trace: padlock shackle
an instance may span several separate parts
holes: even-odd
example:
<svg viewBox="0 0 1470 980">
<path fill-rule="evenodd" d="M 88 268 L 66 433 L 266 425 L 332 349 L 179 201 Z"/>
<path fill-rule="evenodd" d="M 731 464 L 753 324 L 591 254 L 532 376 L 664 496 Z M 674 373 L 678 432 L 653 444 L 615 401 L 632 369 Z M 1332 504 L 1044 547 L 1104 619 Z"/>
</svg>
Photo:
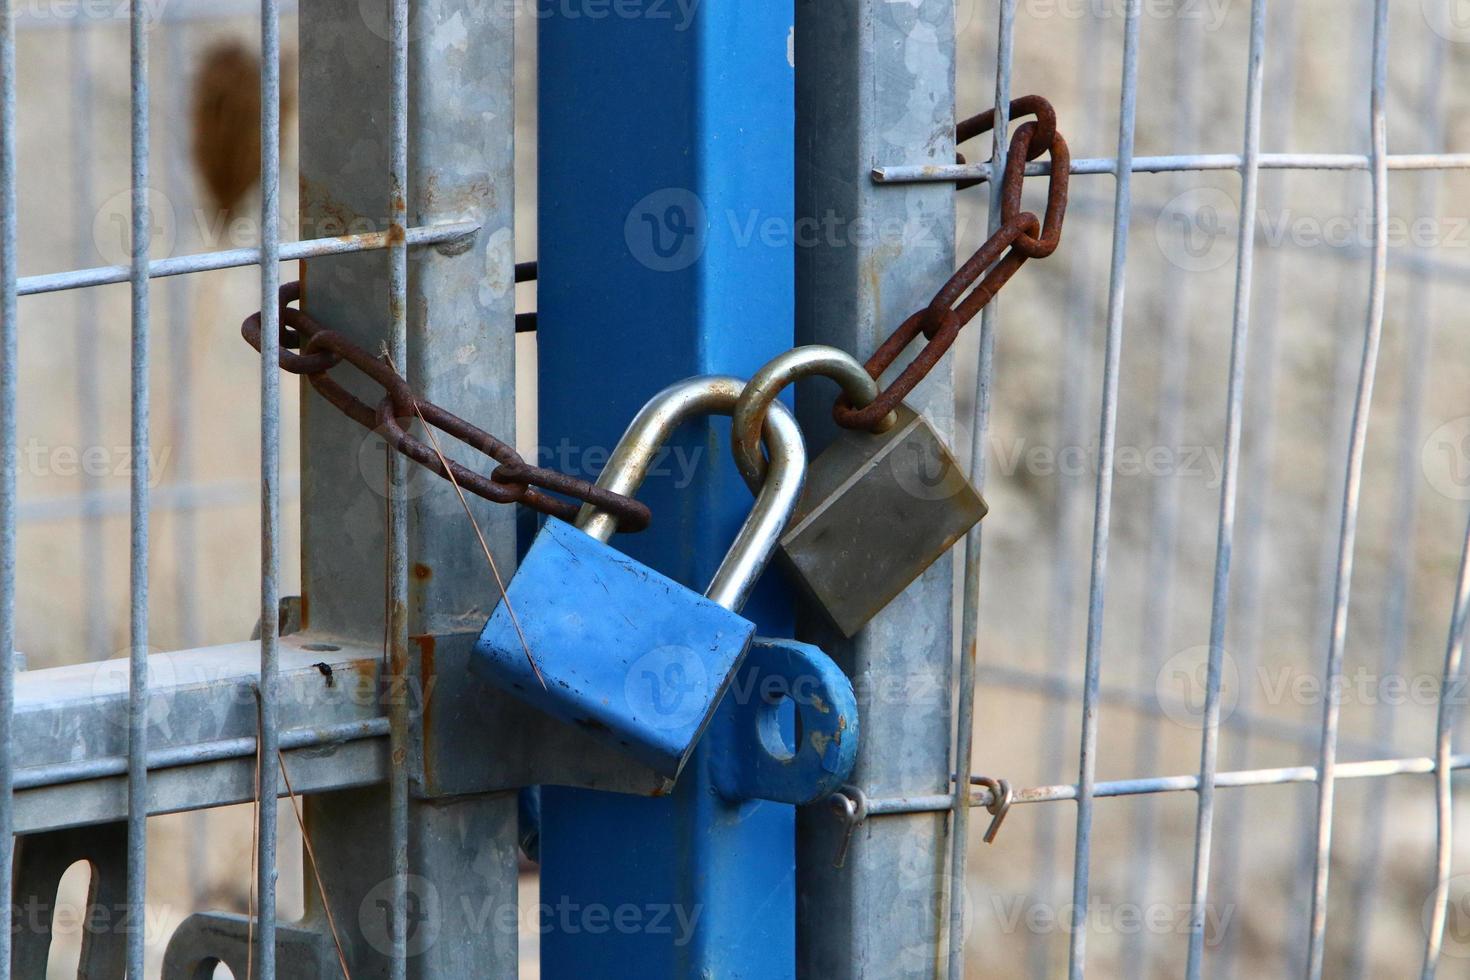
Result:
<svg viewBox="0 0 1470 980">
<path fill-rule="evenodd" d="M 762 367 L 747 384 L 733 412 L 732 449 L 737 467 L 753 492 L 763 484 L 768 464 L 759 444 L 763 422 L 782 390 L 800 378 L 816 375 L 827 376 L 839 384 L 853 406 L 860 409 L 874 401 L 879 395 L 878 383 L 851 354 L 838 348 L 824 345 L 805 345 L 782 353 Z M 898 417 L 892 411 L 873 431 L 881 433 L 895 425 Z"/>
<path fill-rule="evenodd" d="M 805 482 L 807 459 L 804 441 L 795 419 L 786 407 L 777 403 L 766 414 L 762 432 L 770 457 L 769 474 L 759 486 L 755 504 L 705 594 L 707 598 L 738 613 L 777 548 L 779 540 L 794 513 Z M 656 394 L 632 421 L 602 472 L 596 486 L 630 497 L 635 495 L 662 447 L 683 422 L 702 415 L 733 415 L 746 383 L 729 376 L 701 376 L 679 382 Z M 576 525 L 591 537 L 606 543 L 617 529 L 615 516 L 584 504 Z"/>
</svg>

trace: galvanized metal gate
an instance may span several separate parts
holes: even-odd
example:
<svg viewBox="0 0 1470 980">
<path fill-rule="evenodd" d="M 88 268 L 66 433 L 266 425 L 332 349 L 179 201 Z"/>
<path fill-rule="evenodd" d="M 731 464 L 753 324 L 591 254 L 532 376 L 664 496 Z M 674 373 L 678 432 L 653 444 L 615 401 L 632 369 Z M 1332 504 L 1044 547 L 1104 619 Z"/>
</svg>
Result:
<svg viewBox="0 0 1470 980">
<path fill-rule="evenodd" d="M 131 262 L 19 276 L 15 15 L 0 38 L 0 459 L 0 785 L 0 836 L 18 835 L 15 853 L 0 848 L 0 886 L 17 897 L 0 944 L 0 972 L 38 977 L 50 950 L 52 897 L 66 867 L 85 860 L 107 919 L 83 949 L 85 975 L 143 975 L 148 814 L 299 796 L 311 874 L 304 920 L 276 923 L 277 810 L 258 807 L 256 917 L 198 911 L 170 937 L 163 975 L 185 978 L 223 962 L 236 976 L 515 976 L 518 788 L 545 783 L 542 906 L 685 915 L 683 944 L 649 925 L 600 931 L 555 917 L 543 930 L 543 969 L 558 977 L 597 962 L 602 975 L 963 976 L 972 909 L 965 907 L 970 808 L 1077 802 L 1068 931 L 1071 975 L 1085 972 L 1095 801 L 1184 791 L 1197 797 L 1185 973 L 1203 973 L 1214 850 L 1241 848 L 1241 809 L 1216 806 L 1215 790 L 1302 782 L 1317 792 L 1308 850 L 1311 907 L 1301 945 L 1307 976 L 1323 974 L 1337 780 L 1433 776 L 1439 800 L 1425 973 L 1438 961 L 1451 892 L 1451 773 L 1470 764 L 1450 743 L 1470 592 L 1470 558 L 1440 588 L 1454 594 L 1433 752 L 1388 753 L 1389 712 L 1363 758 L 1339 763 L 1340 703 L 1325 698 L 1311 765 L 1247 769 L 1244 733 L 1220 761 L 1227 624 L 1259 632 L 1264 492 L 1269 483 L 1271 331 L 1280 270 L 1257 256 L 1262 170 L 1357 170 L 1371 176 L 1370 293 L 1337 469 L 1342 523 L 1333 543 L 1322 680 L 1329 691 L 1342 679 L 1364 459 L 1389 281 L 1389 172 L 1470 168 L 1470 155 L 1439 153 L 1446 125 L 1434 105 L 1455 20 L 1426 33 L 1426 153 L 1388 154 L 1389 2 L 1360 3 L 1370 70 L 1350 80 L 1371 100 L 1367 153 L 1262 153 L 1289 125 L 1263 109 L 1267 42 L 1296 32 L 1289 3 L 1251 2 L 1241 152 L 1203 154 L 1197 74 L 1203 35 L 1178 1 L 1176 155 L 1134 154 L 1145 0 L 1125 0 L 1116 19 L 1088 12 L 1089 30 L 1123 34 L 1117 152 L 1071 164 L 1083 181 L 1113 175 L 1110 260 L 1082 684 L 1068 687 L 1069 636 L 1053 625 L 1050 671 L 1030 674 L 983 664 L 981 532 L 966 542 L 957 661 L 951 619 L 953 567 L 941 562 L 854 641 L 843 640 L 773 587 L 752 614 L 766 630 L 819 642 L 858 682 L 864 738 L 855 784 L 824 808 L 709 804 L 697 771 L 670 801 L 596 792 L 642 785 L 642 773 L 512 702 L 462 683 L 470 641 L 496 598 L 454 489 L 417 482 L 395 453 L 377 484 L 359 433 L 307 392 L 301 418 L 302 599 L 282 597 L 278 292 L 281 261 L 305 259 L 309 310 L 362 345 L 383 344 L 419 392 L 496 433 L 515 430 L 514 4 L 316 2 L 300 9 L 302 241 L 280 241 L 279 0 L 262 0 L 261 229 L 259 245 L 208 254 L 150 258 L 149 6 L 131 7 Z M 541 441 L 605 448 L 648 395 L 678 377 L 715 371 L 744 375 L 791 343 L 829 343 L 864 355 L 953 269 L 956 181 L 997 177 L 1004 161 L 954 166 L 955 4 L 948 0 L 603 5 L 589 1 L 536 14 L 541 47 L 539 375 Z M 1240 173 L 1221 482 L 1209 635 L 1203 642 L 1198 773 L 1158 777 L 1151 731 L 1140 726 L 1134 779 L 1098 779 L 1100 706 L 1140 696 L 1104 684 L 1104 619 L 1118 428 L 1134 174 Z M 128 667 L 15 670 L 19 297 L 123 281 L 132 295 L 131 617 Z M 258 266 L 262 315 L 260 640 L 156 654 L 149 647 L 150 280 L 233 266 Z M 973 741 L 977 676 L 986 690 L 1031 689 L 1081 706 L 1081 768 L 1075 783 L 1027 788 L 950 778 L 987 768 Z M 689 582 L 706 576 L 749 498 L 721 452 L 696 464 L 692 486 L 650 487 L 665 528 L 629 550 Z M 1178 446 L 1188 317 L 1179 291 L 1167 292 L 1158 446 Z M 978 484 L 985 482 L 996 334 L 1015 312 L 985 311 L 968 436 Z M 1018 0 L 959 11 L 994 24 L 995 99 L 1002 121 L 1010 99 Z M 1172 580 L 1178 536 L 1178 492 L 1162 482 L 1152 502 L 1150 575 Z M 637 238 L 639 215 L 698 205 L 705 229 L 670 252 Z M 831 215 L 842 227 L 902 228 L 902 238 L 741 238 L 769 219 L 790 230 Z M 1418 476 L 1418 411 L 1406 410 L 1398 438 L 1400 525 L 1412 523 Z M 1082 495 L 1067 486 L 1055 525 L 1057 623 L 1072 609 L 1066 560 Z M 501 570 L 515 566 L 517 526 L 510 509 L 470 504 Z M 1145 684 L 1168 660 L 1168 589 L 1157 589 L 1139 665 Z M 1411 566 L 1406 556 L 1390 573 L 1393 634 L 1382 671 L 1401 661 Z M 952 430 L 953 392 L 936 377 L 913 402 Z M 829 438 L 826 401 L 796 406 L 810 442 Z M 1146 811 L 1136 826 L 1136 884 L 1146 875 L 1155 823 Z M 1091 44 L 1078 65 L 1053 70 L 1091 89 L 1101 69 Z M 1418 289 L 1412 363 L 1425 363 L 1428 304 Z M 1089 409 L 1063 384 L 1063 420 L 1079 433 Z M 1437 260 L 1416 255 L 1410 275 L 1428 283 Z M 1225 903 L 1238 902 L 1239 878 L 1225 860 Z M 1077 272 L 1075 320 L 1086 321 L 1087 287 Z M 1250 705 L 1236 703 L 1230 725 L 1249 733 Z M 1050 847 L 1038 834 L 1036 873 L 1045 882 Z M 1354 883 L 1359 915 L 1373 896 L 1371 879 Z M 1431 27 L 1455 5 L 1422 5 Z M 1053 968 L 1038 941 L 1032 971 Z M 680 444 L 697 450 L 716 428 Z M 33 900 L 42 918 L 16 917 Z"/>
</svg>

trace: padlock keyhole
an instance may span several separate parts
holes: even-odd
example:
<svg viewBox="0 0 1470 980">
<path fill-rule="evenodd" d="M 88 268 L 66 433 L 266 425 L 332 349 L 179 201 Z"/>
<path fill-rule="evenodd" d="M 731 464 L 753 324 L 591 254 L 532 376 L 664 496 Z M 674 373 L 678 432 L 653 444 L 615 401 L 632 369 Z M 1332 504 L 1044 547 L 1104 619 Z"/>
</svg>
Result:
<svg viewBox="0 0 1470 980">
<path fill-rule="evenodd" d="M 795 701 L 787 692 L 764 695 L 757 719 L 757 727 L 762 746 L 771 757 L 781 762 L 788 762 L 794 759 L 801 743 L 801 718 Z"/>
</svg>

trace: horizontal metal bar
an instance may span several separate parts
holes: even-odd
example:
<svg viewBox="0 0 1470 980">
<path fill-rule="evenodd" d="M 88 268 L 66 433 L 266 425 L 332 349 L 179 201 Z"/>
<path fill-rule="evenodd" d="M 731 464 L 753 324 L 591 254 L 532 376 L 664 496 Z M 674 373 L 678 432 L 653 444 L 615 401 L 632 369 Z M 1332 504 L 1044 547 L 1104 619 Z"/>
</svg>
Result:
<svg viewBox="0 0 1470 980">
<path fill-rule="evenodd" d="M 1216 788 L 1232 788 L 1309 783 L 1318 781 L 1318 769 L 1315 765 L 1218 773 L 1215 782 Z M 1335 769 L 1336 779 L 1377 778 L 1400 775 L 1422 775 L 1434 772 L 1434 759 L 1427 757 L 1375 760 L 1338 764 Z M 1098 783 L 1097 797 L 1117 797 L 1197 790 L 1199 783 L 1198 774 L 1171 776 Z M 1031 788 L 1017 792 L 1012 803 L 1030 803 L 1062 801 L 1075 798 L 1076 787 L 1067 785 Z M 1470 768 L 1470 753 L 1452 757 L 1450 769 Z"/>
<path fill-rule="evenodd" d="M 1240 789 L 1249 786 L 1278 786 L 1317 782 L 1317 765 L 1289 765 L 1281 768 L 1250 768 L 1229 773 L 1217 773 L 1214 782 L 1215 789 Z M 1122 779 L 1096 784 L 1094 794 L 1098 798 L 1192 792 L 1200 787 L 1200 775 L 1192 773 L 1187 776 L 1153 776 L 1146 779 Z M 1383 758 L 1355 763 L 1339 763 L 1336 772 L 1337 779 L 1382 779 L 1387 776 L 1424 776 L 1435 771 L 1435 761 L 1425 755 L 1412 758 Z M 874 817 L 892 814 L 940 813 L 954 806 L 954 796 L 936 794 L 929 796 L 891 796 L 867 801 L 867 816 Z M 1078 798 L 1078 787 L 1069 783 L 1056 786 L 1039 786 L 1015 791 L 1010 804 L 1052 804 Z M 978 788 L 970 796 L 971 807 L 989 807 L 995 799 L 990 789 Z M 1448 758 L 1451 771 L 1470 767 L 1470 753 Z"/>
<path fill-rule="evenodd" d="M 879 183 L 987 181 L 990 175 L 990 163 L 973 164 L 884 166 L 872 170 L 873 179 Z M 1130 170 L 1135 173 L 1159 173 L 1193 171 L 1232 171 L 1242 169 L 1243 157 L 1239 154 L 1183 154 L 1175 155 L 1134 157 Z M 1259 157 L 1259 168 L 1275 170 L 1314 170 L 1365 171 L 1369 169 L 1369 157 L 1364 154 L 1264 154 Z M 1462 169 L 1470 168 L 1470 154 L 1405 154 L 1388 156 L 1388 170 L 1407 171 Z M 1115 174 L 1118 169 L 1117 159 L 1104 157 L 1072 160 L 1070 173 L 1086 175 Z M 1046 175 L 1052 171 L 1048 160 L 1028 163 L 1025 170 L 1028 176 Z"/>
<path fill-rule="evenodd" d="M 157 278 L 255 265 L 260 263 L 261 250 L 257 248 L 241 248 L 212 252 L 198 253 L 155 260 L 149 263 L 149 278 Z M 115 265 L 22 277 L 18 283 L 18 294 L 23 296 L 125 282 L 129 279 L 129 266 Z M 290 242 L 280 245 L 280 259 L 284 262 L 320 256 L 381 250 L 388 247 L 388 232 L 382 231 Z M 475 234 L 481 228 L 478 222 L 467 221 L 409 228 L 406 233 L 406 244 L 411 247 L 449 242 Z"/>
<path fill-rule="evenodd" d="M 13 732 L 19 832 L 30 832 L 116 819 L 126 812 L 128 660 L 118 659 L 20 673 L 17 678 Z M 149 813 L 223 805 L 253 797 L 259 668 L 257 643 L 245 642 L 149 656 L 147 701 Z M 305 769 L 298 789 L 326 790 L 374 783 L 386 779 L 387 706 L 400 701 L 417 713 L 425 700 L 418 690 L 381 686 L 381 652 L 312 634 L 294 634 L 281 639 L 277 701 L 282 747 L 296 752 Z"/>
<path fill-rule="evenodd" d="M 256 749 L 255 736 L 241 737 L 186 744 L 150 752 L 147 759 L 147 769 L 153 771 L 254 756 Z M 127 769 L 127 758 L 119 756 L 87 759 L 35 767 L 17 772 L 14 785 L 17 790 L 72 783 L 124 774 Z M 351 722 L 286 729 L 279 734 L 279 747 L 283 750 L 317 747 L 368 738 L 386 737 L 390 728 L 386 716 Z"/>
<path fill-rule="evenodd" d="M 1166 793 L 1195 791 L 1199 785 L 1198 774 L 1142 778 L 1095 783 L 1095 798 L 1113 798 Z M 1317 769 L 1314 765 L 1217 773 L 1215 788 L 1235 788 L 1310 783 L 1317 781 Z M 1337 779 L 1378 778 L 1400 775 L 1424 775 L 1434 772 L 1435 760 L 1429 757 L 1372 760 L 1338 764 L 1335 771 Z M 867 798 L 865 812 L 868 817 L 889 815 L 949 811 L 953 805 L 953 797 L 949 793 L 905 797 Z M 1077 799 L 1077 787 L 1072 783 L 1015 790 L 1011 804 L 1057 802 Z M 971 793 L 971 807 L 987 807 L 995 801 L 990 789 L 978 787 Z M 1451 757 L 1450 770 L 1470 769 L 1470 753 Z"/>
<path fill-rule="evenodd" d="M 239 480 L 157 486 L 150 494 L 150 510 L 154 513 L 257 505 L 259 493 L 258 484 L 253 480 Z M 75 519 L 127 515 L 131 498 L 126 488 L 74 494 L 19 503 L 17 510 L 18 524 L 55 522 Z M 282 500 L 296 499 L 300 493 L 300 478 L 292 476 L 281 479 Z"/>
<path fill-rule="evenodd" d="M 114 822 L 123 819 L 127 811 L 125 775 L 16 791 L 16 833 L 21 834 Z M 159 770 L 149 774 L 147 810 L 149 816 L 247 803 L 256 798 L 254 755 Z M 343 742 L 283 750 L 295 794 L 301 796 L 381 784 L 387 779 L 388 741 L 382 738 L 363 738 Z"/>
</svg>

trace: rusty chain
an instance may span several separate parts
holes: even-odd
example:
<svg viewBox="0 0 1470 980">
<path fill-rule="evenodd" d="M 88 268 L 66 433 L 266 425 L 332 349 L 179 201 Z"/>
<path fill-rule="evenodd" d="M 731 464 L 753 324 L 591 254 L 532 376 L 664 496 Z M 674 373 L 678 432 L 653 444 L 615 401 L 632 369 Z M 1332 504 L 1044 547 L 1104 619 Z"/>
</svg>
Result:
<svg viewBox="0 0 1470 980">
<path fill-rule="evenodd" d="M 1000 226 L 939 290 L 931 302 L 904 321 L 875 352 L 864 367 L 877 380 L 922 333 L 928 342 L 877 399 L 859 409 L 840 396 L 832 409 L 836 422 L 849 429 L 875 429 L 938 363 L 966 326 L 1030 258 L 1046 258 L 1058 248 L 1067 203 L 1070 154 L 1065 138 L 1057 131 L 1055 113 L 1047 99 L 1032 94 L 1011 102 L 1010 117 L 1035 116 L 1017 128 L 1011 138 L 1002 182 Z M 1051 168 L 1044 217 L 1020 209 L 1026 163 L 1050 152 Z M 962 121 L 956 128 L 956 141 L 962 143 L 994 128 L 994 109 Z M 979 181 L 967 181 L 958 186 L 971 186 Z"/>
<path fill-rule="evenodd" d="M 620 532 L 643 531 L 652 521 L 647 505 L 559 471 L 528 464 L 511 446 L 435 404 L 416 398 L 406 380 L 386 362 L 289 304 L 300 300 L 300 282 L 291 282 L 280 288 L 281 338 L 280 368 L 306 378 L 321 396 L 366 429 L 380 431 L 387 442 L 406 457 L 484 499 L 500 503 L 522 503 L 542 513 L 573 522 L 583 502 L 616 516 Z M 1032 94 L 1011 102 L 1010 118 L 1035 117 L 1016 128 L 1010 140 L 1001 190 L 1001 225 L 937 292 L 931 302 L 907 318 L 866 362 L 865 369 L 877 380 L 922 333 L 927 343 L 875 401 L 859 409 L 841 395 L 833 406 L 834 419 L 848 429 L 875 429 L 938 363 L 966 326 L 1030 258 L 1045 258 L 1058 248 L 1067 204 L 1070 155 L 1066 140 L 1057 129 L 1054 109 L 1046 99 Z M 403 427 L 415 417 L 489 456 L 499 465 L 487 477 L 442 456 Z M 1048 152 L 1052 161 L 1044 216 L 1020 209 L 1026 164 Z M 327 373 L 344 361 L 386 392 L 376 409 L 357 398 Z M 955 141 L 961 144 L 994 129 L 994 108 L 959 122 Z M 260 350 L 261 316 L 257 311 L 244 321 L 241 333 L 256 350 Z M 535 281 L 538 269 L 535 262 L 516 265 L 515 283 Z M 517 315 L 517 333 L 536 330 L 535 313 Z M 956 185 L 961 189 L 981 182 L 969 179 Z M 574 498 L 576 504 L 551 494 Z"/>
<path fill-rule="evenodd" d="M 416 397 L 405 379 L 383 358 L 374 356 L 342 334 L 324 327 L 303 311 L 288 305 L 301 299 L 300 282 L 282 284 L 279 294 L 281 320 L 279 364 L 284 371 L 304 377 L 323 398 L 365 428 L 379 432 L 396 451 L 447 480 L 451 478 L 464 490 L 496 503 L 521 503 L 538 511 L 571 522 L 584 502 L 616 516 L 620 532 L 643 531 L 651 522 L 650 510 L 638 501 L 561 472 L 528 464 L 513 447 L 435 404 Z M 416 418 L 490 457 L 498 464 L 488 477 L 439 455 L 434 448 L 411 435 L 404 424 Z M 344 362 L 382 388 L 386 394 L 375 409 L 351 393 L 328 373 Z M 241 334 L 259 352 L 261 340 L 261 315 L 257 311 L 244 321 Z M 577 504 L 550 494 L 575 498 Z"/>
</svg>

